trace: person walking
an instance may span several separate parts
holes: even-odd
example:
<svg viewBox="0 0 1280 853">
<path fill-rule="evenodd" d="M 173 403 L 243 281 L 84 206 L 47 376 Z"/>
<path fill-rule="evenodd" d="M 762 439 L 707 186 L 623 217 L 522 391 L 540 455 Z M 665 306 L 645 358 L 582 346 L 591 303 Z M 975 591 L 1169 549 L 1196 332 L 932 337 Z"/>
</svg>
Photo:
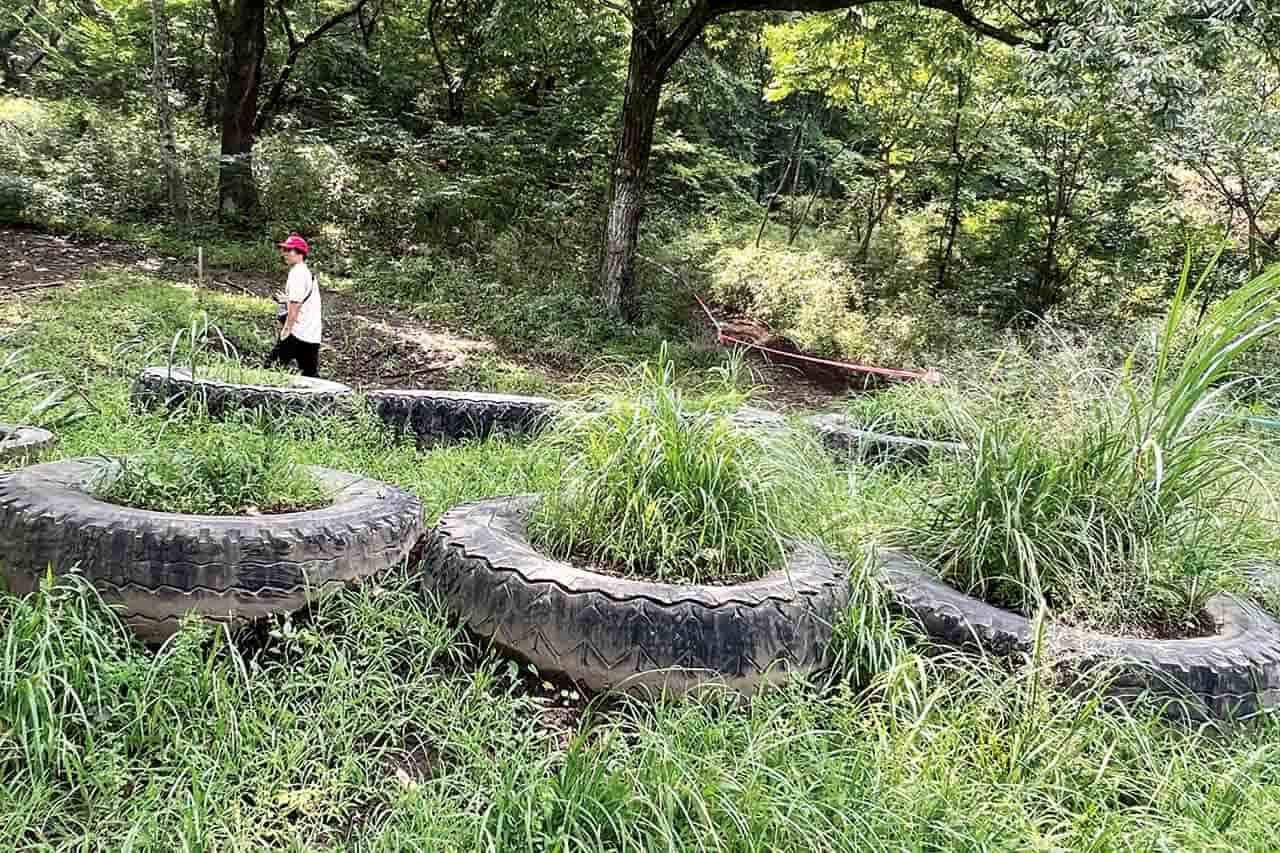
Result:
<svg viewBox="0 0 1280 853">
<path fill-rule="evenodd" d="M 291 233 L 286 240 L 278 244 L 283 259 L 290 267 L 285 291 L 275 296 L 283 305 L 278 316 L 281 323 L 278 342 L 267 358 L 267 367 L 296 361 L 303 376 L 317 377 L 322 328 L 321 301 L 318 285 L 306 262 L 309 252 L 309 244 L 296 233 Z"/>
</svg>

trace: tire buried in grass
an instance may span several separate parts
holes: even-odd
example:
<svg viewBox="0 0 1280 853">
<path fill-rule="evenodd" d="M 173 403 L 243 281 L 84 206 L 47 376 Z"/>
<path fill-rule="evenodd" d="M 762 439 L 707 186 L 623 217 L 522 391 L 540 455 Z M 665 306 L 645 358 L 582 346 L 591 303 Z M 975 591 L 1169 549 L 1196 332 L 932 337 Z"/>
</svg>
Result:
<svg viewBox="0 0 1280 853">
<path fill-rule="evenodd" d="M 211 417 L 222 417 L 231 412 L 243 410 L 261 410 L 278 415 L 302 414 L 319 416 L 336 413 L 353 394 L 352 389 L 340 383 L 302 376 L 290 377 L 290 384 L 277 386 L 237 384 L 193 375 L 189 369 L 177 367 L 149 367 L 141 373 L 131 389 L 130 398 L 134 405 L 144 410 L 180 406 L 193 401 L 201 401 Z"/>
<path fill-rule="evenodd" d="M 836 414 L 811 416 L 806 421 L 818 434 L 824 446 L 830 451 L 841 456 L 850 455 L 862 462 L 882 462 L 925 463 L 934 454 L 956 455 L 965 451 L 965 445 L 956 442 L 931 440 L 899 435 L 881 433 L 858 428 L 850 418 Z"/>
<path fill-rule="evenodd" d="M 1107 679 L 1107 696 L 1127 704 L 1143 698 L 1165 703 L 1171 716 L 1195 719 L 1244 717 L 1280 705 L 1280 626 L 1255 606 L 1220 593 L 1209 600 L 1207 609 L 1217 628 L 1215 635 L 1190 639 L 1156 640 L 1112 636 L 1049 623 L 1045 627 L 1043 653 L 1069 682 L 1083 673 L 1095 672 Z M 936 578 L 924 563 L 904 553 L 884 550 L 880 555 L 887 584 L 897 605 L 915 618 L 931 638 L 948 645 L 975 648 L 1002 657 L 1030 654 L 1035 646 L 1035 626 L 1031 620 L 968 595 Z"/>
<path fill-rule="evenodd" d="M 746 695 L 795 675 L 821 670 L 827 663 L 833 626 L 849 603 L 848 571 L 814 547 L 794 550 L 786 566 L 759 580 L 730 586 L 652 583 L 601 574 L 551 559 L 535 550 L 525 534 L 525 520 L 537 496 L 501 497 L 462 505 L 445 513 L 426 541 L 423 582 L 426 593 L 439 596 L 472 632 L 533 663 L 540 671 L 560 673 L 593 690 L 615 690 L 651 696 L 664 691 L 681 694 L 709 685 L 722 685 Z"/>
<path fill-rule="evenodd" d="M 374 574 L 402 561 L 421 536 L 422 508 L 418 498 L 398 488 L 354 474 L 314 466 L 306 468 L 334 497 L 333 504 L 316 510 L 275 515 L 200 516 L 142 510 L 106 503 L 86 491 L 102 469 L 103 459 L 81 458 L 34 466 L 0 475 L 0 563 L 12 591 L 25 595 L 47 574 L 77 571 L 94 584 L 103 597 L 144 640 L 157 643 L 176 631 L 182 615 L 193 611 L 211 620 L 236 622 L 296 609 L 338 585 Z"/>
<path fill-rule="evenodd" d="M 24 463 L 34 458 L 44 449 L 56 443 L 56 437 L 49 431 L 32 426 L 14 425 L 0 423 L 0 462 L 11 463 Z"/>
<path fill-rule="evenodd" d="M 495 434 L 532 436 L 541 431 L 553 418 L 562 403 L 546 398 L 465 391 L 455 392 L 436 390 L 397 390 L 368 391 L 365 395 L 379 419 L 395 429 L 413 433 L 421 443 L 428 445 L 446 441 L 481 440 Z"/>
</svg>

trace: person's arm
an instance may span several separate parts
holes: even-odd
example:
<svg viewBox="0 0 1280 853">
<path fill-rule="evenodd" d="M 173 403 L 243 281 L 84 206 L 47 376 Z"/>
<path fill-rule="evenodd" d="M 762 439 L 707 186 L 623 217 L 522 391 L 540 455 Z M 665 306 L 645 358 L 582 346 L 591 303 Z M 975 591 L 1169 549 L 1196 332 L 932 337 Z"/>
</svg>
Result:
<svg viewBox="0 0 1280 853">
<path fill-rule="evenodd" d="M 286 285 L 285 294 L 287 314 L 280 330 L 280 339 L 282 340 L 291 335 L 300 310 L 301 302 L 304 297 L 303 277 L 299 272 L 299 267 L 295 266 L 290 272 Z"/>
<path fill-rule="evenodd" d="M 291 334 L 299 312 L 301 303 L 296 301 L 289 301 L 287 304 L 287 315 L 281 328 L 280 337 L 281 341 L 286 338 Z"/>
</svg>

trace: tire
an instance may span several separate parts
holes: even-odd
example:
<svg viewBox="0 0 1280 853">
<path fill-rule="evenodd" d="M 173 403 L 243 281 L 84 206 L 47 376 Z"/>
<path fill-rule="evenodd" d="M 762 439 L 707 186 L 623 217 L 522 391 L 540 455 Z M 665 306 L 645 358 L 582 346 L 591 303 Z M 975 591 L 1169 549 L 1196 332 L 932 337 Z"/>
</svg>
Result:
<svg viewBox="0 0 1280 853">
<path fill-rule="evenodd" d="M 0 560 L 12 591 L 25 595 L 51 567 L 56 574 L 77 568 L 145 641 L 159 642 L 177 630 L 179 617 L 193 611 L 211 620 L 236 622 L 295 609 L 332 588 L 398 564 L 421 536 L 420 500 L 405 491 L 352 474 L 313 466 L 307 470 L 338 497 L 332 505 L 314 511 L 262 516 L 197 516 L 140 510 L 102 502 L 85 490 L 104 465 L 103 459 L 82 458 L 29 467 L 0 476 Z"/>
<path fill-rule="evenodd" d="M 366 395 L 380 419 L 395 429 L 412 432 L 424 444 L 487 438 L 494 434 L 531 436 L 541 431 L 552 418 L 561 405 L 558 401 L 536 397 L 465 392 L 396 390 L 369 391 Z"/>
<path fill-rule="evenodd" d="M 56 443 L 56 438 L 51 432 L 36 427 L 6 424 L 0 423 L 0 463 L 23 464 L 37 456 L 40 452 Z"/>
<path fill-rule="evenodd" d="M 325 415 L 335 413 L 353 393 L 349 386 L 326 380 L 297 376 L 289 386 L 242 385 L 195 377 L 187 368 L 149 367 L 142 372 L 131 389 L 131 401 L 143 410 L 180 406 L 193 399 L 203 399 L 209 415 L 217 419 L 235 410 L 262 410 L 274 415 Z"/>
<path fill-rule="evenodd" d="M 1210 600 L 1207 608 L 1218 627 L 1218 633 L 1209 637 L 1174 640 L 1152 640 L 1116 637 L 1054 625 L 1046 626 L 1044 650 L 1064 674 L 1101 671 L 1108 677 L 1108 696 L 1129 703 L 1143 696 L 1169 702 L 1172 715 L 1196 719 L 1244 717 L 1280 704 L 1280 627 L 1258 608 L 1221 593 Z M 932 638 L 948 645 L 974 647 L 1002 657 L 1028 653 L 1033 649 L 1034 627 L 1029 619 L 971 597 L 935 578 L 924 564 L 906 554 L 885 551 L 882 556 L 886 580 L 896 603 L 915 618 Z"/>
<path fill-rule="evenodd" d="M 956 442 L 936 441 L 874 432 L 857 428 L 846 416 L 831 414 L 808 417 L 807 422 L 818 434 L 824 445 L 833 452 L 842 455 L 852 455 L 862 462 L 900 462 L 917 464 L 927 462 L 934 453 L 959 454 L 965 450 L 965 445 Z"/>
<path fill-rule="evenodd" d="M 445 513 L 426 540 L 423 589 L 442 599 L 472 632 L 533 663 L 541 671 L 560 673 L 593 690 L 613 690 L 650 695 L 659 691 L 681 694 L 714 683 L 747 695 L 796 674 L 806 674 L 825 667 L 833 626 L 849 603 L 848 571 L 812 547 L 795 551 L 786 568 L 757 581 L 733 586 L 674 585 L 644 582 L 594 573 L 545 557 L 534 550 L 525 533 L 525 518 L 536 496 L 498 498 L 463 505 Z"/>
</svg>

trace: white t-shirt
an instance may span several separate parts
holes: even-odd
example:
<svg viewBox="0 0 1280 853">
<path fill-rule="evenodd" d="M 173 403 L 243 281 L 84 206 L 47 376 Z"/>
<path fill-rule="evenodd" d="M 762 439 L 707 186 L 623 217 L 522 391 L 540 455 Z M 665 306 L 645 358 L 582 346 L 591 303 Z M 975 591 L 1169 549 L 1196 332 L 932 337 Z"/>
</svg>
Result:
<svg viewBox="0 0 1280 853">
<path fill-rule="evenodd" d="M 322 328 L 320 291 L 305 261 L 292 266 L 289 273 L 286 290 L 286 296 L 289 302 L 300 303 L 297 316 L 292 331 L 293 336 L 302 341 L 317 344 L 321 342 Z"/>
</svg>

